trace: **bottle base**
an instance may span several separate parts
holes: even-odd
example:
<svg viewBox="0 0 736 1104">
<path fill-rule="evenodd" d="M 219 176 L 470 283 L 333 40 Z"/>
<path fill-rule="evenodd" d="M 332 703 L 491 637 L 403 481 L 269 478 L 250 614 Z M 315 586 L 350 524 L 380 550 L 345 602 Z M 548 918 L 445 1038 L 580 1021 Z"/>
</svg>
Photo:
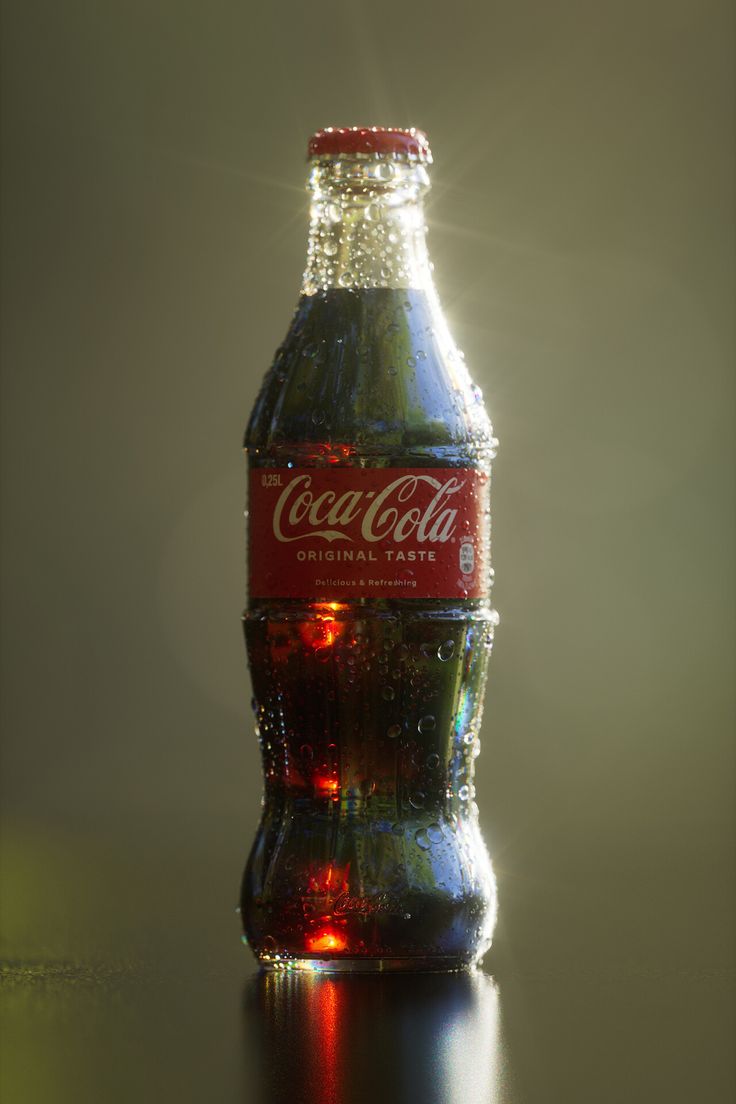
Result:
<svg viewBox="0 0 736 1104">
<path fill-rule="evenodd" d="M 476 958 L 463 959 L 455 957 L 362 957 L 358 958 L 336 957 L 311 957 L 293 958 L 274 955 L 259 957 L 259 968 L 265 972 L 293 972 L 331 974 L 340 974 L 357 973 L 361 974 L 425 972 L 440 972 L 445 973 L 473 970 L 477 964 Z"/>
</svg>

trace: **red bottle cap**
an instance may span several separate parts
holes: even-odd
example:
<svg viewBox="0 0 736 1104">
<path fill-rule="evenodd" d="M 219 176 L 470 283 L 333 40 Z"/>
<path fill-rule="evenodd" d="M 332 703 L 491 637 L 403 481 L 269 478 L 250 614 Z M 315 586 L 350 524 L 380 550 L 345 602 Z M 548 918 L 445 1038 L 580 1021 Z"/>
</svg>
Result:
<svg viewBox="0 0 736 1104">
<path fill-rule="evenodd" d="M 432 158 L 427 136 L 423 131 L 413 128 L 409 129 L 374 127 L 357 127 L 343 128 L 329 127 L 318 131 L 310 139 L 308 149 L 308 157 L 333 156 L 344 154 L 374 154 L 408 158 L 430 163 Z"/>
</svg>

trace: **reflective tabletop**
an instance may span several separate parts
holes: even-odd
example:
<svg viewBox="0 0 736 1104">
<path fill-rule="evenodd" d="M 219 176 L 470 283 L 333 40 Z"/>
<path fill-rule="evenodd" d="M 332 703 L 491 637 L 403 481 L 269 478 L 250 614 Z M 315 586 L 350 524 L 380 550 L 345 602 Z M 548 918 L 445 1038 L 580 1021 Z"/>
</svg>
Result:
<svg viewBox="0 0 736 1104">
<path fill-rule="evenodd" d="M 568 883 L 557 868 L 548 881 L 499 875 L 502 911 L 494 945 L 478 972 L 451 974 L 328 976 L 257 973 L 250 953 L 239 941 L 238 918 L 227 898 L 237 896 L 232 841 L 218 853 L 212 835 L 161 834 L 126 850 L 117 842 L 15 824 L 6 831 L 6 930 L 17 951 L 4 962 L 2 1099 L 17 1104 L 148 1101 L 291 1102 L 334 1104 L 368 1101 L 444 1104 L 695 1101 L 714 1104 L 731 1100 L 734 1084 L 732 1053 L 733 1011 L 728 929 L 703 910 L 703 894 L 683 894 L 669 924 L 655 929 L 650 910 L 663 908 L 676 886 L 659 885 L 656 902 L 634 866 L 617 886 L 592 872 L 587 887 Z"/>
</svg>

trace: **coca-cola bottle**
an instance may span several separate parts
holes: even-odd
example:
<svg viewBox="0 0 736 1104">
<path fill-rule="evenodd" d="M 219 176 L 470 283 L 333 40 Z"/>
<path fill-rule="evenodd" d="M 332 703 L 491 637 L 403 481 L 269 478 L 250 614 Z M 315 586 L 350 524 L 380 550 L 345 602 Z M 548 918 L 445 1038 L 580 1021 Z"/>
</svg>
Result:
<svg viewBox="0 0 736 1104">
<path fill-rule="evenodd" d="M 264 968 L 343 970 L 451 969 L 476 962 L 489 946 L 495 918 L 495 882 L 478 823 L 473 781 L 487 666 L 497 617 L 490 605 L 490 466 L 496 444 L 482 399 L 448 331 L 434 287 L 425 242 L 423 206 L 431 157 L 425 134 L 414 129 L 331 128 L 316 133 L 309 143 L 311 207 L 307 264 L 295 317 L 260 390 L 244 439 L 249 467 L 249 600 L 244 622 L 265 780 L 262 818 L 244 875 L 241 908 L 247 940 Z"/>
</svg>

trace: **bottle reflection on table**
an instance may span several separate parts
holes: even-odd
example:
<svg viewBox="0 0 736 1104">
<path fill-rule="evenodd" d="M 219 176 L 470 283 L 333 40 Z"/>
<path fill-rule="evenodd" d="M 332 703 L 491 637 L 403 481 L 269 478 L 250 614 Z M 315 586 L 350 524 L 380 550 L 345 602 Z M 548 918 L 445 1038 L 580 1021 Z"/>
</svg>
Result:
<svg viewBox="0 0 736 1104">
<path fill-rule="evenodd" d="M 363 1101 L 394 1104 L 498 1104 L 502 1101 L 502 1069 L 497 986 L 491 978 L 479 971 L 470 973 L 367 976 L 288 974 L 262 974 L 248 981 L 244 995 L 244 1017 L 248 1052 L 256 1052 L 260 1095 L 246 1095 L 246 1099 L 295 1104 L 356 1104 Z M 253 1091 L 250 1071 L 248 1091 Z"/>
</svg>

